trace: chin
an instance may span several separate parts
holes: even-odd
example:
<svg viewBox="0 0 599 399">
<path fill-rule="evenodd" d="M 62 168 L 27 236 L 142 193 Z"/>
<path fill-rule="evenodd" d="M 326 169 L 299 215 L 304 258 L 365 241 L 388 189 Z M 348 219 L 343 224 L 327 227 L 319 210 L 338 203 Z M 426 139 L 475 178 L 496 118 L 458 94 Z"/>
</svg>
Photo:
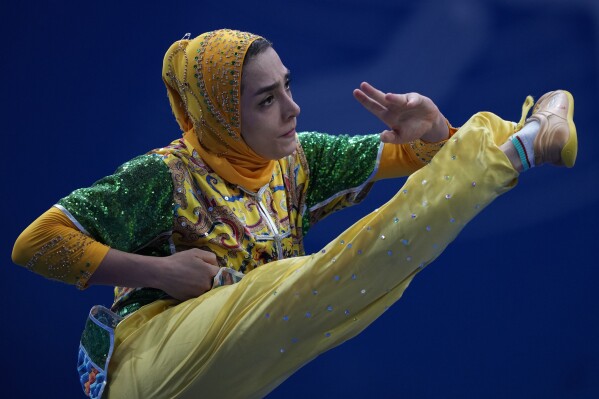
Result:
<svg viewBox="0 0 599 399">
<path fill-rule="evenodd" d="M 271 153 L 267 155 L 265 153 L 264 157 L 271 160 L 275 160 L 275 161 L 286 157 L 292 154 L 296 151 L 297 147 L 297 144 L 294 140 L 293 145 L 288 145 L 274 149 Z"/>
<path fill-rule="evenodd" d="M 283 155 L 279 158 L 283 158 L 293 154 L 296 150 L 297 148 L 297 144 L 294 140 L 293 144 L 285 148 L 284 152 L 283 150 Z"/>
</svg>

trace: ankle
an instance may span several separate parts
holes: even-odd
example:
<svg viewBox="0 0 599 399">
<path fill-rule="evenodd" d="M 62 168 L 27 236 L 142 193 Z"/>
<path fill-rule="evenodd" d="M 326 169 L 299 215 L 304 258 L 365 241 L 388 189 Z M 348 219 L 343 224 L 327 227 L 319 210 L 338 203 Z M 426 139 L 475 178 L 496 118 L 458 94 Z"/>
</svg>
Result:
<svg viewBox="0 0 599 399">
<path fill-rule="evenodd" d="M 524 171 L 521 159 L 513 143 L 509 140 L 503 144 L 499 147 L 504 153 L 508 159 L 511 162 L 513 169 L 520 173 Z"/>
</svg>

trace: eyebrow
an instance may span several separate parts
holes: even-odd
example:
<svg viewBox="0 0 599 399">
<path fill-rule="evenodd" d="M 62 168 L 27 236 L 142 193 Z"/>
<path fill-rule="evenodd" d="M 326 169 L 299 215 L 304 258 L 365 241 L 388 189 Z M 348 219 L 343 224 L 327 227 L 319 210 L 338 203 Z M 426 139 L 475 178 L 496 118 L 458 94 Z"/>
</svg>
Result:
<svg viewBox="0 0 599 399">
<path fill-rule="evenodd" d="M 276 82 L 268 86 L 263 87 L 257 90 L 254 94 L 254 96 L 258 96 L 266 92 L 274 90 L 278 85 L 279 87 L 279 82 Z M 291 72 L 288 68 L 287 71 L 284 77 L 284 81 L 288 81 L 290 78 Z"/>
</svg>

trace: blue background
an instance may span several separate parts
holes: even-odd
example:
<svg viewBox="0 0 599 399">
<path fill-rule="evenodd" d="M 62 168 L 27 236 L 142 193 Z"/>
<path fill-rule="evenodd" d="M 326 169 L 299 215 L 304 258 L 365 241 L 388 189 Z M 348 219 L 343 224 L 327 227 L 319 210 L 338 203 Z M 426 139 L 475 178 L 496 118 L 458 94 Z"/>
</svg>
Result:
<svg viewBox="0 0 599 399">
<path fill-rule="evenodd" d="M 597 117 L 599 60 L 599 4 L 594 0 L 511 0 L 461 1 L 319 0 L 297 2 L 262 0 L 258 2 L 117 2 L 3 2 L 1 6 L 3 155 L 1 159 L 3 195 L 0 282 L 3 301 L 0 387 L 5 398 L 76 398 L 81 396 L 75 370 L 77 344 L 86 315 L 92 304 L 111 304 L 111 288 L 95 286 L 82 293 L 70 286 L 44 280 L 11 263 L 10 254 L 15 238 L 29 223 L 72 189 L 89 185 L 135 155 L 166 144 L 179 135 L 161 79 L 162 58 L 169 45 L 189 31 L 194 35 L 225 26 L 268 36 L 293 74 L 294 95 L 302 110 L 297 129 L 354 134 L 377 132 L 384 128 L 352 99 L 351 92 L 363 79 L 392 92 L 416 91 L 431 97 L 454 125 L 461 126 L 475 111 L 490 110 L 507 119 L 518 120 L 523 98 L 559 88 L 570 89 L 576 100 L 576 119 L 581 144 L 577 166 L 572 170 L 544 167 L 523 174 L 517 188 L 496 201 L 468 226 L 452 246 L 414 281 L 402 299 L 360 336 L 319 357 L 283 383 L 268 398 L 338 397 L 409 398 L 599 398 L 599 266 L 595 255 L 599 199 Z M 353 221 L 383 203 L 400 187 L 401 181 L 380 182 L 365 203 L 325 220 L 311 231 L 307 243 L 307 252 L 315 252 Z"/>
</svg>

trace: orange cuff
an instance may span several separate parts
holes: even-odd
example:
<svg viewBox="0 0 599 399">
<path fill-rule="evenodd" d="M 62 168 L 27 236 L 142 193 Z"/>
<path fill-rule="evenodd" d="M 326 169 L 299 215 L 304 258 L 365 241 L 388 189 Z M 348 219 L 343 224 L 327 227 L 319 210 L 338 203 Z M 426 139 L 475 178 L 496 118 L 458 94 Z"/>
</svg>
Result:
<svg viewBox="0 0 599 399">
<path fill-rule="evenodd" d="M 446 141 L 456 133 L 459 129 L 454 127 L 446 120 L 448 128 L 448 138 L 436 143 L 429 143 L 418 139 L 406 144 L 385 144 L 382 152 L 378 170 L 374 180 L 380 180 L 388 178 L 404 177 L 409 175 L 423 166 L 429 163 L 436 153 L 442 148 Z"/>
</svg>

